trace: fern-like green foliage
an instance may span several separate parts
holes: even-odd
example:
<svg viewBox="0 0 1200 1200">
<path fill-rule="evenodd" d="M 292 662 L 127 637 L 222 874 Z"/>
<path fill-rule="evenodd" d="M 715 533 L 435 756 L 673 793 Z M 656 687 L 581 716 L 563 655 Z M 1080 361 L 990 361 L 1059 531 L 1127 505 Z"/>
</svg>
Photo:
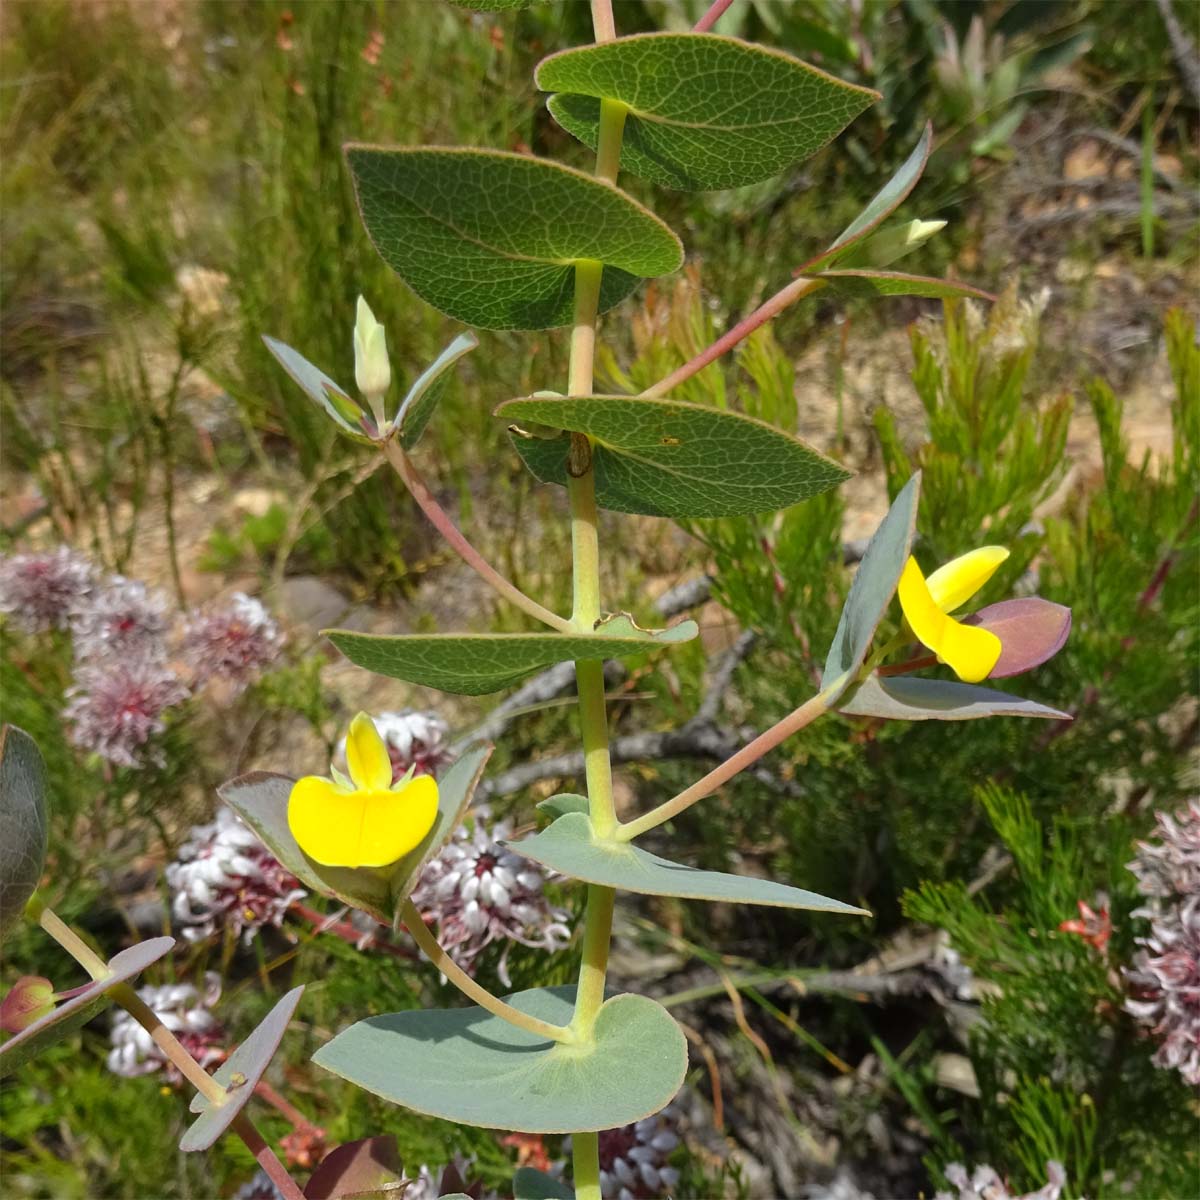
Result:
<svg viewBox="0 0 1200 1200">
<path fill-rule="evenodd" d="M 1025 1188 L 1037 1187 L 1049 1158 L 1063 1163 L 1074 1196 L 1185 1196 L 1198 1167 L 1189 1090 L 1176 1073 L 1151 1065 L 1152 1047 L 1125 1011 L 1121 964 L 1129 961 L 1135 924 L 1130 915 L 1141 899 L 1125 866 L 1142 819 L 1128 814 L 1101 824 L 1060 817 L 1041 823 L 1026 796 L 992 784 L 976 794 L 1012 862 L 1009 870 L 978 896 L 961 882 L 928 883 L 904 896 L 905 915 L 947 930 L 951 944 L 971 970 L 982 999 L 981 1018 L 971 1028 L 969 1050 L 981 1097 L 961 1110 L 963 1152 L 976 1161 L 987 1161 Z M 1058 927 L 1075 916 L 1079 899 L 1108 912 L 1113 928 L 1111 939 L 1098 946 Z"/>
</svg>

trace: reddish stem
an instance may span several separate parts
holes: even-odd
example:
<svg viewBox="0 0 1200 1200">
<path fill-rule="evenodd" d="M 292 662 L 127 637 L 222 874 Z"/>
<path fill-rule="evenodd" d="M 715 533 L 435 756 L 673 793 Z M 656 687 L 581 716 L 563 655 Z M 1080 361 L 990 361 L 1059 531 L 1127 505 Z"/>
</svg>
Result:
<svg viewBox="0 0 1200 1200">
<path fill-rule="evenodd" d="M 241 1113 L 234 1120 L 233 1127 L 254 1156 L 260 1167 L 270 1178 L 285 1200 L 305 1200 L 303 1193 L 258 1131 L 245 1114 Z"/>
<path fill-rule="evenodd" d="M 704 351 L 643 392 L 642 396 L 651 398 L 664 395 L 726 353 L 757 329 L 772 319 L 794 302 L 828 285 L 824 280 L 801 277 L 793 281 L 771 297 Z"/>
<path fill-rule="evenodd" d="M 329 932 L 349 943 L 356 945 L 363 938 L 363 932 L 347 921 L 331 920 L 328 916 L 300 903 L 294 903 L 291 907 L 291 911 L 310 923 L 319 932 Z M 375 947 L 395 957 L 410 961 L 416 961 L 418 956 L 415 951 L 384 940 L 379 940 L 374 943 Z"/>
<path fill-rule="evenodd" d="M 727 10 L 732 4 L 734 0 L 713 0 L 711 6 L 697 22 L 692 31 L 700 33 L 708 32 L 716 22 Z"/>
<path fill-rule="evenodd" d="M 255 1086 L 255 1093 L 273 1107 L 298 1131 L 306 1133 L 319 1134 L 321 1130 L 265 1080 L 261 1078 Z"/>
</svg>

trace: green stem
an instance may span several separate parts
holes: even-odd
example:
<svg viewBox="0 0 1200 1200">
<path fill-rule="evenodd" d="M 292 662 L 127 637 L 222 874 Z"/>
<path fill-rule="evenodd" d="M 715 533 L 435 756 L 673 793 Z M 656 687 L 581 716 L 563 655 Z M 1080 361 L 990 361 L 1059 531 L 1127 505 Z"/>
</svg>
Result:
<svg viewBox="0 0 1200 1200">
<path fill-rule="evenodd" d="M 590 630 L 600 618 L 599 561 L 595 491 L 590 442 L 580 438 L 574 441 L 568 491 L 571 515 L 574 599 L 572 620 L 577 628 Z M 602 662 L 578 661 L 576 670 L 590 817 L 595 829 L 611 831 L 617 826 L 613 798 Z M 612 888 L 589 884 L 575 1008 L 571 1028 L 582 1040 L 591 1041 L 596 1017 L 603 1002 L 615 896 Z M 602 265 L 588 262 L 576 265 L 575 323 L 572 332 L 568 390 L 573 396 L 592 393 L 596 332 Z M 575 1133 L 572 1145 L 573 1182 L 576 1200 L 601 1200 L 598 1136 L 595 1132 Z M 615 185 L 625 116 L 624 106 L 601 102 L 596 175 Z M 611 0 L 591 0 L 596 43 L 612 40 L 616 35 Z"/>
<path fill-rule="evenodd" d="M 106 962 L 98 955 L 68 926 L 49 908 L 34 896 L 27 904 L 27 910 L 45 931 L 83 967 L 95 981 L 102 981 L 112 974 Z"/>
<path fill-rule="evenodd" d="M 411 900 L 406 900 L 401 908 L 400 919 L 422 951 L 450 982 L 482 1008 L 509 1023 L 537 1036 L 559 1042 L 571 1042 L 576 1039 L 570 1029 L 543 1021 L 522 1012 L 501 1000 L 479 984 L 458 966 L 430 931 L 421 914 Z"/>
<path fill-rule="evenodd" d="M 594 1132 L 572 1134 L 573 1182 L 575 1200 L 600 1200 L 602 1194 L 600 1185 L 599 1162 L 598 1133 Z"/>
</svg>

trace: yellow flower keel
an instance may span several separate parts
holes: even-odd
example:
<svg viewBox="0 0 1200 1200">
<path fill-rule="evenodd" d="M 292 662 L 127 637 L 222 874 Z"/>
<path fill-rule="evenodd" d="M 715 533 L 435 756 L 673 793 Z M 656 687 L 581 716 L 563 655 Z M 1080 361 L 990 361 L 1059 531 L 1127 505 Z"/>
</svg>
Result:
<svg viewBox="0 0 1200 1200">
<path fill-rule="evenodd" d="M 898 594 L 904 615 L 917 639 L 954 670 L 963 682 L 976 683 L 986 678 L 999 660 L 1002 647 L 999 637 L 987 630 L 962 624 L 947 614 L 943 604 L 949 601 L 964 602 L 990 577 L 1003 558 L 991 564 L 974 562 L 967 573 L 977 582 L 968 592 L 963 577 L 943 577 L 944 589 L 942 604 L 933 594 L 915 559 L 909 557 L 898 585 Z M 972 556 L 968 555 L 946 566 L 951 567 Z"/>
</svg>

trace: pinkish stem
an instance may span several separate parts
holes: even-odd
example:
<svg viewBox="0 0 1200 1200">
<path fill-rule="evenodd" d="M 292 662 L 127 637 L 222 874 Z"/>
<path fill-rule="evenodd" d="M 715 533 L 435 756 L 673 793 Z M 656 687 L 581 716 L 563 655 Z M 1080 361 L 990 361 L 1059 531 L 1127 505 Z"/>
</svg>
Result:
<svg viewBox="0 0 1200 1200">
<path fill-rule="evenodd" d="M 393 439 L 381 444 L 381 449 L 427 517 L 454 551 L 470 567 L 497 593 L 538 620 L 562 632 L 571 632 L 570 622 L 547 609 L 522 592 L 512 583 L 497 572 L 470 543 L 434 497 L 415 465 L 398 443 Z"/>
<path fill-rule="evenodd" d="M 732 4 L 734 0 L 714 0 L 710 7 L 695 24 L 693 31 L 700 33 L 708 32 L 716 22 L 727 10 Z"/>
<path fill-rule="evenodd" d="M 643 397 L 651 398 L 663 396 L 726 353 L 757 329 L 772 319 L 794 302 L 826 286 L 824 280 L 801 277 L 794 280 L 770 298 L 705 350 L 642 393 Z"/>
<path fill-rule="evenodd" d="M 233 1128 L 254 1156 L 259 1165 L 272 1181 L 285 1200 L 305 1200 L 303 1193 L 245 1113 L 241 1113 L 233 1120 Z"/>
</svg>

